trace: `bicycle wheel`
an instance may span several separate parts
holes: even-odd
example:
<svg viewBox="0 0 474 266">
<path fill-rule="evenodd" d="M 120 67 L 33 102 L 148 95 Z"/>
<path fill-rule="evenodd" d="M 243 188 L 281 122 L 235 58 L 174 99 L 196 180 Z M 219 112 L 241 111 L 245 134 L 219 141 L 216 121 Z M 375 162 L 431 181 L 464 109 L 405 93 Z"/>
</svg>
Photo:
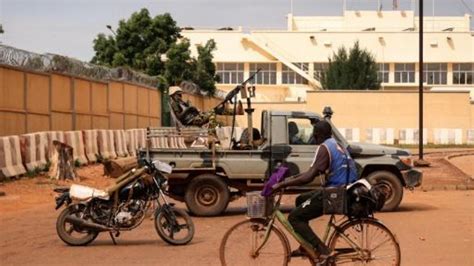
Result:
<svg viewBox="0 0 474 266">
<path fill-rule="evenodd" d="M 391 233 L 389 229 L 375 219 L 357 219 L 342 226 L 340 231 L 335 233 L 332 237 L 329 246 L 335 253 L 335 265 L 400 265 L 401 256 L 399 244 L 395 236 Z"/>
<path fill-rule="evenodd" d="M 277 227 L 272 227 L 268 240 L 258 253 L 254 252 L 261 245 L 264 240 L 267 225 L 263 219 L 252 219 L 243 221 L 238 223 L 229 229 L 224 236 L 221 242 L 220 249 L 220 258 L 221 264 L 229 266 L 234 265 L 287 265 L 289 257 L 289 245 L 286 237 Z"/>
</svg>

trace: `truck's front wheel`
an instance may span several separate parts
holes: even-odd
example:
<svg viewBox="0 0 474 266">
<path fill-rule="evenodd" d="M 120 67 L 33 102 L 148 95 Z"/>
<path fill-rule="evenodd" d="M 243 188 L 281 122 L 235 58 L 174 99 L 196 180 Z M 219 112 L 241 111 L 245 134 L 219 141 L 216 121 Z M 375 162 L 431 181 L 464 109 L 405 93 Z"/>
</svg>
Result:
<svg viewBox="0 0 474 266">
<path fill-rule="evenodd" d="M 390 172 L 386 171 L 378 171 L 371 173 L 366 179 L 372 184 L 376 184 L 374 183 L 380 184 L 387 196 L 384 206 L 382 210 L 385 211 L 392 211 L 398 208 L 403 196 L 403 188 L 401 183 L 397 176 Z"/>
<path fill-rule="evenodd" d="M 185 200 L 187 207 L 194 215 L 203 216 L 214 216 L 223 212 L 226 208 L 229 202 L 230 193 L 227 184 L 222 179 L 222 178 L 212 174 L 203 174 L 192 179 L 187 188 L 185 194 Z"/>
</svg>

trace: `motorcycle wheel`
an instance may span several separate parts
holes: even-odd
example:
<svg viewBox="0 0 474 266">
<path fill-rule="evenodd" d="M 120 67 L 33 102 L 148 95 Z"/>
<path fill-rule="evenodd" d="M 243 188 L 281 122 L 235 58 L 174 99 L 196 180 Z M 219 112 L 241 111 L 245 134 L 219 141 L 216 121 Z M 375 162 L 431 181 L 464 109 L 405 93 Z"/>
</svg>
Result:
<svg viewBox="0 0 474 266">
<path fill-rule="evenodd" d="M 194 235 L 194 225 L 192 221 L 190 216 L 184 211 L 170 206 L 164 206 L 156 212 L 154 221 L 155 223 L 155 228 L 159 236 L 166 242 L 172 245 L 184 245 L 190 242 Z"/>
<path fill-rule="evenodd" d="M 58 217 L 56 225 L 57 235 L 58 233 L 59 238 L 67 244 L 73 246 L 83 246 L 88 244 L 94 240 L 98 236 L 99 232 L 95 231 L 87 230 L 66 221 L 66 217 L 72 215 L 79 217 L 83 214 L 85 207 L 84 205 L 72 205 L 62 211 Z"/>
</svg>

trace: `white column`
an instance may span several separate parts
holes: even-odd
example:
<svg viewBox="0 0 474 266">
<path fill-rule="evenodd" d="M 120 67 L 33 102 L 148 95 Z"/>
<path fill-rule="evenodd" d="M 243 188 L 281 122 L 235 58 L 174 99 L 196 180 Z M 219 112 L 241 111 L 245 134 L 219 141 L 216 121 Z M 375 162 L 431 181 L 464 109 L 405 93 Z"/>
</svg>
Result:
<svg viewBox="0 0 474 266">
<path fill-rule="evenodd" d="M 249 72 L 250 74 L 250 63 L 246 62 L 244 64 L 244 80 L 248 79 L 250 75 Z"/>
<path fill-rule="evenodd" d="M 395 79 L 394 75 L 395 69 L 395 63 L 390 63 L 389 66 L 390 69 L 389 74 L 389 82 L 387 83 L 395 83 Z"/>
<path fill-rule="evenodd" d="M 447 85 L 453 85 L 453 63 L 447 63 Z"/>
<path fill-rule="evenodd" d="M 281 62 L 277 62 L 276 65 L 276 85 L 281 85 L 282 83 L 282 64 Z"/>
</svg>

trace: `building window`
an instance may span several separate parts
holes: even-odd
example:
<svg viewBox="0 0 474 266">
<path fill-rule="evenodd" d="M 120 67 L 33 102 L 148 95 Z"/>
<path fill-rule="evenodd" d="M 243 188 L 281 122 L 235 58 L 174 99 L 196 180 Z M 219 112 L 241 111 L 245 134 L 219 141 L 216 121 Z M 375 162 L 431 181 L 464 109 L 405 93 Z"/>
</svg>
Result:
<svg viewBox="0 0 474 266">
<path fill-rule="evenodd" d="M 474 68 L 474 64 L 472 63 L 459 63 L 457 64 L 453 64 L 453 84 L 473 84 Z"/>
<path fill-rule="evenodd" d="M 239 84 L 243 82 L 244 72 L 244 64 L 242 63 L 217 63 L 216 72 L 216 73 L 220 78 L 220 79 L 219 83 L 224 84 Z"/>
<path fill-rule="evenodd" d="M 282 84 L 308 84 L 308 81 L 303 77 L 291 69 L 287 66 L 283 64 L 282 67 Z M 295 63 L 293 64 L 302 70 L 307 73 L 308 71 L 308 63 Z"/>
<path fill-rule="evenodd" d="M 378 76 L 378 80 L 383 83 L 388 83 L 389 81 L 389 71 L 390 73 L 389 64 L 387 63 L 379 63 L 378 66 L 378 73 L 377 71 Z"/>
<path fill-rule="evenodd" d="M 255 77 L 255 83 L 258 84 L 276 84 L 276 63 L 251 63 L 250 66 L 250 75 L 253 75 L 258 69 L 262 69 L 261 70 Z"/>
<path fill-rule="evenodd" d="M 395 83 L 414 83 L 415 81 L 415 64 L 413 63 L 398 63 L 396 64 L 395 65 Z"/>
<path fill-rule="evenodd" d="M 329 66 L 329 64 L 327 63 L 314 63 L 313 66 L 314 66 L 313 77 L 318 80 L 321 80 L 323 76 L 323 75 L 327 70 Z"/>
<path fill-rule="evenodd" d="M 447 84 L 447 64 L 445 63 L 428 63 L 423 65 L 423 82 L 425 82 L 428 84 Z"/>
</svg>

